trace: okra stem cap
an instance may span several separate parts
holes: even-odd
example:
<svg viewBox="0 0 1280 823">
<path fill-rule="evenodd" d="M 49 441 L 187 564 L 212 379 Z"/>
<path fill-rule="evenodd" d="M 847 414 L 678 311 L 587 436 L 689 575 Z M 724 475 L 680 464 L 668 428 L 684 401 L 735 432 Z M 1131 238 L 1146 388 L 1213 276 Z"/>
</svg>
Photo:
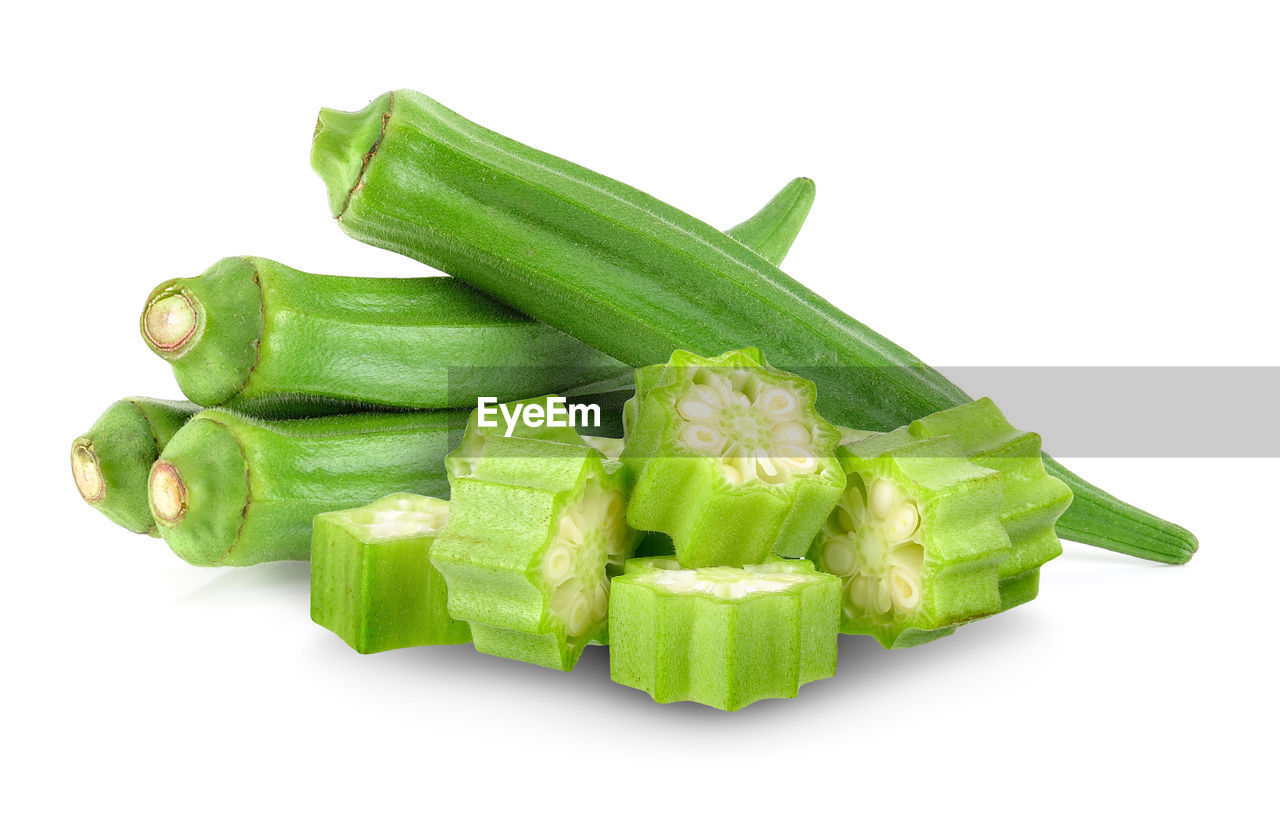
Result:
<svg viewBox="0 0 1280 823">
<path fill-rule="evenodd" d="M 152 296 L 144 310 L 141 326 L 144 337 L 150 346 L 161 354 L 178 355 L 192 342 L 198 328 L 200 315 L 199 301 L 192 295 L 184 291 L 173 293 L 160 292 Z"/>
<path fill-rule="evenodd" d="M 176 524 L 181 521 L 186 511 L 187 503 L 187 494 L 186 487 L 176 466 L 164 460 L 157 462 L 152 470 L 149 482 L 149 497 L 153 513 L 157 519 L 167 524 Z"/>
<path fill-rule="evenodd" d="M 105 498 L 106 482 L 98 458 L 91 441 L 86 438 L 79 438 L 73 444 L 71 454 L 72 471 L 78 491 L 84 500 L 92 505 L 100 502 Z"/>
</svg>

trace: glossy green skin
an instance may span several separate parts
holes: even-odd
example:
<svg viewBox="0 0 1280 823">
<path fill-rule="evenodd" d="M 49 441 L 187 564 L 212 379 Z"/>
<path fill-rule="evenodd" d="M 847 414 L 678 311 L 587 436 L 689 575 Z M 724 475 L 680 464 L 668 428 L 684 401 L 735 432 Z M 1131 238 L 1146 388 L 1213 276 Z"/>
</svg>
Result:
<svg viewBox="0 0 1280 823">
<path fill-rule="evenodd" d="M 511 400 L 585 384 L 627 372 L 628 367 L 566 335 L 494 301 L 460 281 L 445 277 L 401 278 L 341 277 L 305 273 L 263 258 L 226 258 L 198 277 L 170 281 L 157 288 L 148 303 L 179 291 L 197 297 L 202 310 L 195 339 L 176 353 L 151 347 L 171 364 L 184 393 L 199 402 L 274 417 L 358 408 L 426 409 L 474 406 L 479 394 Z"/>
<path fill-rule="evenodd" d="M 200 409 L 192 403 L 130 396 L 113 404 L 95 422 L 88 432 L 74 440 L 71 448 L 89 448 L 95 454 L 104 481 L 105 495 L 90 504 L 114 522 L 133 532 L 158 536 L 148 501 L 147 479 L 152 465 L 174 434 Z"/>
<path fill-rule="evenodd" d="M 1002 611 L 1027 602 L 1038 594 L 1039 568 L 1062 553 L 1061 543 L 1055 531 L 1055 523 L 1070 504 L 1073 493 L 1066 484 L 1046 472 L 1041 457 L 1040 435 L 1015 429 L 990 399 L 983 398 L 971 403 L 931 415 L 910 424 L 908 431 L 917 438 L 950 436 L 956 439 L 967 456 L 977 465 L 1000 472 L 1003 484 L 1000 520 L 1011 541 L 1010 553 L 1000 565 Z"/>
<path fill-rule="evenodd" d="M 840 609 L 840 583 L 837 577 L 815 572 L 808 561 L 776 559 L 774 568 L 811 578 L 780 592 L 758 592 L 730 600 L 705 593 L 675 593 L 646 580 L 649 569 L 678 567 L 674 557 L 637 559 L 628 563 L 627 573 L 613 580 L 609 621 L 611 678 L 616 682 L 648 692 L 658 703 L 693 701 L 731 712 L 761 699 L 796 697 L 800 685 L 835 675 L 838 627 Z"/>
<path fill-rule="evenodd" d="M 457 644 L 471 641 L 469 626 L 448 616 L 445 581 L 430 563 L 429 554 L 434 535 L 425 533 L 389 536 L 373 534 L 362 524 L 377 516 L 392 517 L 409 509 L 428 511 L 449 507 L 445 501 L 409 494 L 394 494 L 357 509 L 323 513 L 314 519 L 311 554 L 311 618 L 336 634 L 361 654 L 415 646 Z"/>
<path fill-rule="evenodd" d="M 650 371 L 638 377 L 637 418 L 621 458 L 635 482 L 626 517 L 633 528 L 670 534 L 680 563 L 689 568 L 705 566 L 741 566 L 763 562 L 770 554 L 802 557 L 844 488 L 844 476 L 834 455 L 840 435 L 813 411 L 814 386 L 809 382 L 768 366 L 758 351 L 749 349 L 709 358 L 676 351 L 660 378 Z M 797 475 L 778 485 L 754 481 L 735 486 L 722 478 L 719 460 L 683 446 L 675 439 L 681 423 L 674 405 L 691 385 L 691 372 L 698 367 L 757 370 L 789 388 L 800 397 L 801 408 L 812 422 L 813 446 L 821 467 L 812 474 Z"/>
<path fill-rule="evenodd" d="M 922 604 L 914 614 L 904 616 L 892 611 L 889 615 L 855 614 L 842 608 L 840 632 L 872 635 L 886 648 L 908 648 L 949 634 L 960 624 L 1001 611 L 999 564 L 1010 554 L 1010 541 L 1000 521 L 1003 482 L 998 472 L 978 466 L 968 459 L 956 438 L 944 437 L 918 441 L 902 430 L 870 437 L 840 448 L 840 462 L 853 485 L 859 478 L 866 489 L 878 478 L 888 478 L 917 502 L 921 522 L 916 541 L 923 545 Z M 810 555 L 818 569 L 825 570 L 822 559 L 823 536 L 815 540 Z"/>
<path fill-rule="evenodd" d="M 635 367 L 664 362 L 675 348 L 707 353 L 758 345 L 775 365 L 812 379 L 821 389 L 819 412 L 838 424 L 866 430 L 887 430 L 972 399 L 917 358 L 836 308 L 751 250 L 708 225 L 633 188 L 480 127 L 419 93 L 399 91 L 385 94 L 354 114 L 323 109 L 314 137 L 312 164 L 328 186 L 330 207 L 343 230 L 360 240 L 422 260 Z M 1185 563 L 1198 546 L 1193 534 L 1114 498 L 1048 459 L 1045 468 L 1073 488 L 1074 502 L 1058 523 L 1059 535 L 1160 562 Z"/>
<path fill-rule="evenodd" d="M 561 515 L 593 475 L 608 489 L 621 489 L 623 482 L 617 465 L 603 462 L 600 453 L 586 446 L 561 441 L 501 436 L 475 440 L 476 452 L 465 473 L 451 477 L 451 510 L 449 523 L 434 543 L 430 558 L 447 582 L 449 615 L 469 623 L 477 651 L 563 671 L 572 670 L 586 645 L 607 642 L 607 623 L 602 622 L 580 636 L 572 638 L 550 614 L 552 590 L 541 577 L 541 557 L 555 535 Z"/>
<path fill-rule="evenodd" d="M 320 513 L 356 507 L 397 491 L 443 497 L 449 493 L 443 463 L 452 441 L 460 437 L 466 414 L 461 411 L 383 414 L 353 414 L 302 420 L 262 421 L 224 410 L 206 410 L 195 417 L 174 436 L 160 457 L 176 467 L 187 490 L 187 511 L 176 525 L 157 518 L 160 533 L 177 555 L 197 566 L 248 565 L 269 561 L 309 559 L 313 518 Z"/>
</svg>

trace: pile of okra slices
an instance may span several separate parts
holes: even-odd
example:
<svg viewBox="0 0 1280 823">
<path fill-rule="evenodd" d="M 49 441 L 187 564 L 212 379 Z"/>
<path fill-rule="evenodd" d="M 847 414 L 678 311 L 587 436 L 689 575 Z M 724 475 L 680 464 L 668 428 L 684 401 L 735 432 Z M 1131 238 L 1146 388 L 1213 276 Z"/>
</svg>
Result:
<svg viewBox="0 0 1280 823">
<path fill-rule="evenodd" d="M 398 90 L 355 112 L 322 110 L 310 156 L 339 227 L 357 239 L 410 256 L 452 276 L 352 277 L 304 273 L 263 257 L 226 257 L 201 274 L 162 282 L 147 298 L 140 323 L 145 343 L 170 364 L 187 402 L 131 397 L 112 405 L 71 448 L 74 478 L 82 498 L 128 530 L 158 536 L 192 565 L 220 566 L 309 559 L 312 617 L 362 654 L 412 646 L 469 643 L 483 653 L 569 671 L 588 644 L 607 644 L 612 678 L 664 702 L 691 701 L 732 711 L 766 697 L 794 697 L 803 684 L 835 674 L 838 633 L 873 635 L 886 649 L 915 646 L 1036 598 L 1041 566 L 1061 553 L 1060 536 L 1164 563 L 1185 563 L 1197 547 L 1190 532 L 1107 495 L 1042 454 L 1038 435 L 1014 428 L 990 399 L 973 400 L 931 368 L 797 283 L 778 268 L 810 211 L 814 183 L 795 179 L 746 221 L 723 232 L 630 187 L 482 128 L 418 93 Z"/>
</svg>

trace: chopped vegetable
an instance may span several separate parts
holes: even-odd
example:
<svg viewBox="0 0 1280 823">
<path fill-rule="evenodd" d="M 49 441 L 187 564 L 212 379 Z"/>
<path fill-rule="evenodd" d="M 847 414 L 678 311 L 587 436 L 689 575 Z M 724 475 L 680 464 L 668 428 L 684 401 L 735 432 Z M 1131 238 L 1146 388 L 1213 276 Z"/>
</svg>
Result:
<svg viewBox="0 0 1280 823">
<path fill-rule="evenodd" d="M 475 436 L 468 434 L 465 448 L 470 450 L 466 460 L 450 458 L 451 513 L 448 525 L 432 546 L 432 562 L 447 581 L 449 615 L 469 623 L 476 650 L 561 670 L 572 669 L 586 644 L 606 642 L 610 576 L 620 572 L 640 536 L 625 524 L 626 497 L 619 466 L 586 445 L 527 437 Z"/>
<path fill-rule="evenodd" d="M 844 477 L 834 455 L 840 435 L 813 411 L 814 389 L 811 382 L 766 365 L 758 350 L 746 349 L 709 359 L 678 350 L 659 378 L 642 377 L 637 418 L 621 458 L 636 480 L 626 517 L 633 528 L 670 534 L 680 563 L 688 567 L 758 564 L 771 554 L 802 557 L 844 487 Z"/>
<path fill-rule="evenodd" d="M 311 553 L 311 615 L 314 622 L 333 631 L 357 652 L 370 653 L 412 646 L 456 644 L 470 641 L 468 625 L 448 617 L 445 582 L 429 561 L 430 545 L 447 520 L 450 505 L 444 500 L 399 492 L 359 508 L 323 513 L 315 517 Z"/>
<path fill-rule="evenodd" d="M 628 563 L 626 574 L 614 579 L 609 621 L 611 675 L 616 682 L 648 692 L 657 702 L 694 701 L 732 712 L 760 699 L 795 697 L 800 685 L 835 675 L 841 582 L 832 575 L 816 572 L 808 561 L 774 558 L 772 562 L 740 568 L 714 567 L 683 569 L 674 557 L 634 559 Z"/>
<path fill-rule="evenodd" d="M 903 430 L 869 437 L 840 448 L 840 456 L 849 484 L 814 543 L 810 555 L 817 567 L 843 580 L 841 632 L 873 635 L 886 649 L 912 646 L 952 633 L 957 625 L 1001 610 L 998 566 L 1010 552 L 1010 540 L 1000 522 L 1002 483 L 1000 473 L 976 465 L 966 457 L 958 440 L 945 436 L 919 441 Z"/>
</svg>

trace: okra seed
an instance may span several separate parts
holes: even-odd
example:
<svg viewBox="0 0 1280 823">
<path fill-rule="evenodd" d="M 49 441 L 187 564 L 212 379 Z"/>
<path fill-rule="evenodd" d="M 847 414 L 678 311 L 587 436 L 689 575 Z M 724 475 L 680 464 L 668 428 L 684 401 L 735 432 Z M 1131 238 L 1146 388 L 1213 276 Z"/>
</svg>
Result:
<svg viewBox="0 0 1280 823">
<path fill-rule="evenodd" d="M 180 293 L 166 296 L 148 306 L 144 316 L 143 327 L 147 340 L 155 347 L 164 351 L 173 351 L 181 348 L 191 339 L 198 325 L 198 314 L 195 304 L 186 294 Z"/>
<path fill-rule="evenodd" d="M 693 449 L 706 452 L 717 453 L 722 449 L 725 443 L 725 436 L 712 427 L 702 424 L 688 424 L 682 428 L 679 437 L 681 442 Z"/>
<path fill-rule="evenodd" d="M 713 420 L 715 416 L 714 410 L 707 402 L 691 397 L 685 397 L 678 405 L 678 411 L 683 419 L 694 422 L 705 422 Z"/>
<path fill-rule="evenodd" d="M 888 519 L 887 523 L 889 540 L 895 543 L 907 540 L 914 534 L 919 524 L 919 513 L 914 503 L 908 500 L 898 507 Z"/>
<path fill-rule="evenodd" d="M 823 549 L 823 564 L 830 573 L 841 577 L 845 577 L 852 573 L 855 567 L 855 548 L 851 542 L 842 538 L 831 538 L 825 545 Z"/>
<path fill-rule="evenodd" d="M 921 595 L 918 576 L 901 567 L 893 567 L 890 572 L 889 581 L 894 605 L 900 610 L 906 612 L 912 611 L 920 605 Z"/>
<path fill-rule="evenodd" d="M 92 504 L 100 501 L 105 497 L 106 483 L 96 453 L 89 443 L 78 443 L 73 446 L 71 457 L 73 474 L 77 488 L 83 499 Z"/>
<path fill-rule="evenodd" d="M 810 443 L 812 438 L 809 429 L 796 421 L 788 421 L 777 424 L 771 432 L 775 442 L 805 446 Z"/>
<path fill-rule="evenodd" d="M 542 567 L 544 576 L 551 585 L 558 585 L 569 577 L 572 571 L 574 558 L 574 553 L 570 544 L 557 539 L 547 550 L 544 555 Z"/>
<path fill-rule="evenodd" d="M 883 478 L 879 478 L 873 482 L 869 491 L 869 505 L 872 513 L 877 517 L 883 519 L 887 517 L 892 509 L 897 495 L 893 483 Z"/>
<path fill-rule="evenodd" d="M 783 387 L 776 386 L 765 389 L 756 400 L 756 406 L 771 419 L 779 421 L 790 419 L 796 413 L 798 405 L 797 399 L 791 391 Z"/>
<path fill-rule="evenodd" d="M 181 520 L 186 510 L 187 501 L 186 496 L 187 490 L 175 465 L 162 460 L 153 465 L 149 482 L 149 497 L 152 510 L 157 518 L 171 524 L 176 524 Z"/>
<path fill-rule="evenodd" d="M 585 594 L 579 593 L 570 610 L 566 624 L 566 630 L 570 635 L 575 636 L 582 634 L 589 625 L 591 616 L 591 603 Z"/>
</svg>

